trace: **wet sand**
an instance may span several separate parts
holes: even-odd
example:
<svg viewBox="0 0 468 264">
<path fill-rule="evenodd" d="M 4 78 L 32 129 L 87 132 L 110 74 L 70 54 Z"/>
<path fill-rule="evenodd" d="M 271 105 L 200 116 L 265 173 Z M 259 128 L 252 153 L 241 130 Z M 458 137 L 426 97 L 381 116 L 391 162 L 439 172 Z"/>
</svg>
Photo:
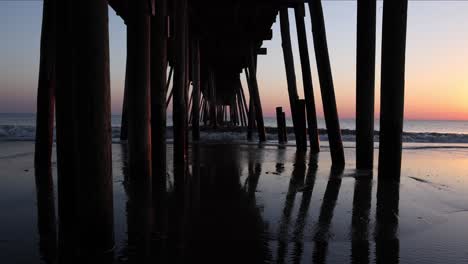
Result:
<svg viewBox="0 0 468 264">
<path fill-rule="evenodd" d="M 125 180 L 124 145 L 113 144 L 115 255 L 115 263 L 130 263 L 141 257 L 142 252 L 148 251 L 156 263 L 180 261 L 189 263 L 262 263 L 468 263 L 468 162 L 468 149 L 429 148 L 404 150 L 401 184 L 378 181 L 354 170 L 354 148 L 346 148 L 347 167 L 343 172 L 331 171 L 329 153 L 326 148 L 317 156 L 301 155 L 292 147 L 265 146 L 211 143 L 191 146 L 190 151 L 190 165 L 186 195 L 182 201 L 172 194 L 173 179 L 170 171 L 167 198 L 167 214 L 149 213 L 159 228 L 148 237 L 149 245 L 142 245 L 135 233 L 144 233 L 149 226 L 141 225 L 140 212 L 134 208 L 136 202 L 127 200 L 132 191 Z M 39 241 L 33 161 L 34 142 L 0 142 L 0 263 L 38 263 L 47 251 L 39 251 Z M 172 157 L 172 146 L 168 144 L 168 157 Z M 56 166 L 54 161 L 54 183 Z"/>
</svg>

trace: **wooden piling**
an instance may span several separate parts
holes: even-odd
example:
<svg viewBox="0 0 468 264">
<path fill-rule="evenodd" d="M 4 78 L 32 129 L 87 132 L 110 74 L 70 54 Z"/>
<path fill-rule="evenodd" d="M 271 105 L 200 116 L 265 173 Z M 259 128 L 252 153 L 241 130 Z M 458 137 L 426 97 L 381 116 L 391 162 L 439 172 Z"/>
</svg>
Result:
<svg viewBox="0 0 468 264">
<path fill-rule="evenodd" d="M 318 153 L 320 150 L 320 145 L 319 141 L 317 120 L 316 113 L 312 79 L 310 62 L 308 48 L 307 38 L 304 18 L 305 16 L 304 4 L 302 3 L 295 6 L 295 16 L 298 39 L 299 51 L 301 63 L 303 84 L 304 94 L 307 113 L 308 132 L 310 145 L 310 149 L 312 153 Z"/>
<path fill-rule="evenodd" d="M 281 119 L 282 125 L 281 125 L 283 129 L 282 134 L 283 134 L 283 138 L 285 142 L 288 142 L 288 134 L 286 122 L 285 112 L 283 111 L 281 114 Z"/>
<path fill-rule="evenodd" d="M 34 164 L 35 168 L 36 197 L 37 209 L 37 216 L 39 239 L 39 246 L 41 257 L 44 261 L 55 262 L 57 250 L 57 234 L 54 195 L 54 188 L 51 163 L 53 139 L 55 100 L 55 55 L 56 51 L 55 46 L 56 37 L 55 22 L 55 5 L 54 0 L 47 0 L 43 2 L 43 13 L 41 39 L 39 74 L 37 102 L 36 134 Z"/>
<path fill-rule="evenodd" d="M 282 47 L 286 72 L 289 98 L 290 103 L 291 115 L 293 122 L 294 132 L 296 139 L 296 146 L 299 148 L 300 141 L 297 141 L 300 137 L 298 129 L 297 116 L 297 110 L 296 103 L 299 98 L 297 92 L 296 78 L 294 66 L 294 60 L 292 51 L 291 40 L 290 34 L 288 8 L 284 7 L 280 9 L 280 22 L 282 43 Z"/>
<path fill-rule="evenodd" d="M 172 69 L 166 82 L 168 61 L 167 52 L 168 41 L 167 36 L 167 0 L 156 0 L 155 5 L 156 13 L 151 18 L 151 136 L 152 194 L 154 204 L 161 203 L 160 199 L 165 199 L 167 166 L 166 161 L 166 99 L 167 85 L 170 80 L 172 73 Z M 154 213 L 158 214 L 162 207 L 154 206 L 159 210 Z M 158 232 L 160 228 L 156 224 L 155 231 Z"/>
<path fill-rule="evenodd" d="M 195 38 L 192 42 L 192 50 L 193 58 L 192 62 L 193 68 L 193 95 L 192 118 L 192 140 L 200 140 L 199 114 L 200 84 L 200 57 L 199 40 Z"/>
<path fill-rule="evenodd" d="M 376 0 L 358 0 L 357 21 L 357 51 L 356 74 L 356 165 L 357 169 L 365 169 L 369 170 L 373 168 L 374 139 L 374 100 L 375 68 L 376 32 Z"/>
<path fill-rule="evenodd" d="M 216 95 L 216 83 L 214 71 L 211 69 L 209 72 L 209 90 L 210 94 L 209 101 L 210 124 L 213 128 L 217 128 L 218 122 L 217 112 Z"/>
<path fill-rule="evenodd" d="M 57 113 L 57 139 L 59 214 L 59 263 L 84 263 L 95 262 L 106 263 L 113 260 L 114 241 L 113 230 L 113 212 L 111 139 L 110 82 L 109 59 L 108 18 L 108 2 L 103 0 L 95 1 L 57 1 L 57 85 L 56 89 Z"/>
<path fill-rule="evenodd" d="M 281 145 L 282 142 L 283 144 L 285 140 L 284 137 L 284 132 L 283 134 L 284 129 L 282 121 L 282 116 L 283 110 L 282 112 L 282 107 L 276 107 L 277 126 L 278 141 Z"/>
<path fill-rule="evenodd" d="M 128 89 L 129 91 L 128 84 L 128 78 L 127 74 L 128 70 L 128 60 L 127 58 L 126 66 L 126 70 L 125 77 L 123 101 L 122 108 L 121 125 L 120 136 L 120 140 L 127 140 L 128 138 Z"/>
<path fill-rule="evenodd" d="M 321 0 L 309 0 L 309 6 L 311 17 L 313 38 L 319 78 L 321 92 L 325 118 L 332 160 L 332 166 L 338 169 L 344 167 L 345 163 L 345 159 L 338 114 L 335 97 L 333 80 L 329 56 L 324 19 Z"/>
<path fill-rule="evenodd" d="M 253 101 L 254 106 L 255 110 L 255 116 L 257 127 L 258 134 L 260 143 L 266 141 L 266 135 L 264 126 L 263 113 L 259 92 L 258 84 L 256 74 L 257 74 L 256 65 L 256 60 L 253 47 L 252 47 L 250 52 L 249 69 L 249 79 L 251 91 L 250 90 L 250 95 Z"/>
<path fill-rule="evenodd" d="M 35 139 L 35 150 L 34 163 L 37 176 L 42 175 L 48 175 L 51 170 L 51 163 L 53 139 L 54 121 L 55 99 L 55 41 L 56 36 L 55 27 L 55 0 L 45 0 L 43 6 L 43 16 L 41 37 L 40 50 L 40 55 L 39 76 L 37 98 L 36 132 Z M 36 179 L 36 181 L 41 181 L 41 179 Z"/>
<path fill-rule="evenodd" d="M 307 150 L 307 136 L 306 115 L 306 111 L 305 100 L 303 99 L 299 99 L 296 104 L 297 108 L 297 113 L 296 111 L 297 117 L 297 130 L 298 134 L 296 135 L 300 136 L 296 138 L 296 143 L 298 150 L 305 151 Z"/>
<path fill-rule="evenodd" d="M 407 22 L 407 14 L 408 0 L 384 0 L 383 20 L 382 53 L 381 88 L 380 138 L 379 151 L 379 164 L 378 166 L 379 178 L 389 178 L 399 180 L 401 171 L 402 137 L 404 110 L 405 67 L 406 38 Z"/>
<path fill-rule="evenodd" d="M 187 23 L 187 4 L 186 0 L 176 0 L 174 3 L 175 36 L 174 57 L 174 69 L 173 102 L 173 118 L 174 140 L 174 187 L 178 197 L 183 193 L 185 178 L 186 156 L 186 141 L 185 137 L 186 115 L 187 114 L 186 107 L 185 93 L 186 91 L 186 65 L 187 61 L 186 57 L 187 33 L 186 35 Z"/>
<path fill-rule="evenodd" d="M 151 235 L 145 231 L 150 230 L 151 221 L 150 221 L 152 206 L 152 160 L 151 153 L 152 149 L 151 136 L 150 114 L 153 109 L 150 104 L 152 100 L 150 92 L 151 88 L 151 75 L 156 74 L 154 88 L 154 93 L 161 93 L 159 85 L 156 81 L 161 73 L 161 69 L 156 72 L 151 71 L 151 60 L 155 63 L 161 63 L 158 49 L 160 47 L 151 46 L 151 15 L 148 2 L 144 0 L 132 1 L 129 5 L 129 16 L 127 24 L 127 44 L 129 65 L 128 82 L 129 87 L 128 110 L 129 119 L 128 122 L 128 139 L 129 173 L 132 197 L 134 214 L 138 216 L 135 224 L 138 228 L 134 231 L 136 239 L 135 243 L 138 261 L 141 262 L 148 257 L 149 251 L 147 246 Z M 158 111 L 156 118 L 161 118 L 156 104 L 154 111 Z M 155 52 L 153 59 L 151 56 L 151 49 L 154 48 Z M 158 129 L 162 124 L 157 124 Z M 155 38 L 159 38 L 156 34 Z"/>
</svg>

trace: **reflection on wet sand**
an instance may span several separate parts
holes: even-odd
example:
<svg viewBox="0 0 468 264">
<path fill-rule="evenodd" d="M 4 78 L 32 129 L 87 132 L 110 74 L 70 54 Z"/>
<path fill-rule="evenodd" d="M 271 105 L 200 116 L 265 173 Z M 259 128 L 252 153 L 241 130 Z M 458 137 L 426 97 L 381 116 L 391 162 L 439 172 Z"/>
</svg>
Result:
<svg viewBox="0 0 468 264">
<path fill-rule="evenodd" d="M 278 233 L 277 263 L 284 263 L 287 250 L 289 244 L 288 237 L 290 225 L 291 217 L 295 200 L 296 195 L 298 190 L 304 186 L 304 182 L 306 166 L 305 161 L 305 153 L 301 151 L 296 152 L 294 167 L 289 184 L 288 190 L 286 195 L 284 208 L 282 213 L 280 225 Z"/>
<path fill-rule="evenodd" d="M 376 263 L 399 263 L 399 256 L 400 244 L 398 236 L 399 206 L 399 197 L 400 187 L 398 181 L 379 179 L 377 190 L 377 199 L 376 222 L 375 234 L 376 252 Z"/>
<path fill-rule="evenodd" d="M 307 220 L 308 212 L 310 206 L 310 202 L 312 197 L 312 193 L 315 183 L 317 171 L 317 155 L 311 153 L 309 160 L 309 166 L 307 171 L 305 183 L 302 189 L 302 199 L 300 204 L 299 211 L 297 218 L 295 222 L 293 237 L 294 245 L 293 259 L 293 263 L 301 263 L 301 257 L 303 253 L 303 244 L 304 228 Z"/>
<path fill-rule="evenodd" d="M 316 231 L 314 238 L 315 246 L 313 254 L 313 259 L 314 263 L 326 263 L 327 254 L 328 254 L 329 235 L 330 227 L 333 216 L 334 211 L 338 197 L 342 181 L 342 170 L 334 170 L 332 167 L 327 185 L 324 196 L 322 205 L 320 210 L 319 219 L 317 224 Z"/>
<path fill-rule="evenodd" d="M 55 263 L 57 251 L 57 240 L 56 219 L 55 215 L 54 192 L 53 181 L 51 168 L 36 166 L 35 171 L 36 194 L 37 206 L 39 242 L 39 249 L 41 261 L 45 263 Z"/>
<path fill-rule="evenodd" d="M 370 263 L 369 254 L 370 254 L 369 247 L 369 230 L 370 214 L 372 198 L 372 177 L 366 176 L 356 176 L 354 191 L 351 232 L 351 263 L 356 264 L 363 264 Z"/>
<path fill-rule="evenodd" d="M 312 263 L 328 263 L 334 254 L 332 247 L 336 230 L 332 223 L 334 217 L 348 217 L 340 211 L 335 211 L 341 189 L 350 187 L 343 183 L 343 171 L 332 169 L 326 181 L 319 180 L 318 156 L 295 152 L 292 170 L 287 161 L 286 151 L 277 150 L 275 160 L 269 160 L 268 153 L 253 146 L 244 147 L 228 145 L 203 145 L 193 144 L 190 153 L 191 162 L 183 182 L 183 192 L 175 192 L 174 187 L 168 184 L 167 179 L 162 179 L 152 194 L 152 199 L 148 199 L 148 194 L 135 187 L 128 175 L 126 146 L 122 144 L 122 157 L 123 189 L 127 197 L 126 207 L 127 237 L 125 244 L 117 253 L 116 263 L 303 263 L 312 256 Z M 399 183 L 390 181 L 378 180 L 374 236 L 375 244 L 375 258 L 377 263 L 399 263 L 398 217 L 399 207 Z M 356 174 L 353 194 L 350 237 L 349 263 L 373 263 L 370 236 L 373 178 Z M 38 219 L 41 257 L 44 263 L 55 263 L 55 227 L 52 184 L 48 177 L 41 176 L 42 182 L 37 181 L 38 199 Z M 282 181 L 287 180 L 287 191 L 277 195 L 284 195 L 284 204 L 274 208 L 282 210 L 279 215 L 265 214 L 264 209 L 265 198 L 264 193 L 265 184 L 273 179 Z M 316 197 L 317 204 L 312 203 L 312 193 L 320 193 L 320 188 L 325 188 L 323 199 Z M 316 223 L 311 220 L 318 215 Z M 270 168 L 276 172 L 269 173 Z"/>
</svg>

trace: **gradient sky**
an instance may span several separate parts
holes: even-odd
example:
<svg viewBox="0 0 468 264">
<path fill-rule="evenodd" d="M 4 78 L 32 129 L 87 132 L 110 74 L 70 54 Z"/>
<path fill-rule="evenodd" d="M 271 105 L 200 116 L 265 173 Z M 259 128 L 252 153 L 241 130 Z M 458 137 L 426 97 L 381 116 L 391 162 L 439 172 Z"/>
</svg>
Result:
<svg viewBox="0 0 468 264">
<path fill-rule="evenodd" d="M 468 1 L 410 1 L 408 20 L 406 88 L 405 119 L 456 120 L 468 120 L 468 29 Z M 0 112 L 36 112 L 36 95 L 39 60 L 39 46 L 42 10 L 42 1 L 26 1 L 0 1 L 0 33 L 2 37 L 0 43 Z M 323 5 L 326 22 L 330 55 L 335 85 L 339 113 L 341 118 L 353 118 L 355 109 L 356 1 L 324 1 Z M 276 106 L 283 106 L 289 113 L 289 106 L 278 19 L 273 28 L 273 40 L 264 43 L 264 47 L 268 48 L 268 55 L 258 57 L 258 74 L 260 93 L 265 115 L 273 115 Z M 109 8 L 112 105 L 112 112 L 118 114 L 121 110 L 126 50 L 125 40 L 126 36 L 124 22 Z M 376 81 L 376 117 L 379 109 L 381 28 L 382 20 L 382 2 L 378 1 Z M 303 95 L 302 82 L 294 18 L 291 13 L 291 33 L 294 51 L 299 95 Z M 315 63 L 311 64 L 318 115 L 323 116 Z M 308 32 L 310 60 L 315 62 L 310 27 L 310 18 L 307 12 L 306 24 Z"/>
</svg>

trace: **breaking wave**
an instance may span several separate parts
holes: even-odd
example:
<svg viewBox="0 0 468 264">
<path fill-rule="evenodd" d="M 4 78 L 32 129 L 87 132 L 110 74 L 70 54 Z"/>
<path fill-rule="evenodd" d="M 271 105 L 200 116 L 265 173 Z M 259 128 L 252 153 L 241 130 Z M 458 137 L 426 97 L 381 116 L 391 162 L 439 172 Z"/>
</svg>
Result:
<svg viewBox="0 0 468 264">
<path fill-rule="evenodd" d="M 468 143 L 468 134 L 450 133 L 441 133 L 427 132 L 423 133 L 407 132 L 403 132 L 403 142 L 412 143 Z M 225 128 L 214 130 L 201 128 L 203 140 L 212 141 L 245 141 L 247 132 L 245 128 Z M 35 126 L 7 125 L 0 125 L 0 140 L 5 141 L 33 141 L 35 138 Z M 348 142 L 355 142 L 355 130 L 343 129 L 342 134 L 343 141 Z M 273 127 L 266 127 L 267 139 L 271 141 L 276 141 L 277 137 L 277 129 Z M 112 137 L 114 142 L 119 141 L 120 131 L 120 127 L 114 126 L 112 129 Z M 326 130 L 322 129 L 319 129 L 320 138 L 323 142 L 327 140 Z M 288 127 L 288 139 L 292 141 L 294 140 L 294 135 L 292 127 Z M 166 135 L 168 139 L 172 139 L 172 127 L 168 127 Z M 378 142 L 378 130 L 374 134 L 374 138 L 375 142 Z"/>
</svg>

